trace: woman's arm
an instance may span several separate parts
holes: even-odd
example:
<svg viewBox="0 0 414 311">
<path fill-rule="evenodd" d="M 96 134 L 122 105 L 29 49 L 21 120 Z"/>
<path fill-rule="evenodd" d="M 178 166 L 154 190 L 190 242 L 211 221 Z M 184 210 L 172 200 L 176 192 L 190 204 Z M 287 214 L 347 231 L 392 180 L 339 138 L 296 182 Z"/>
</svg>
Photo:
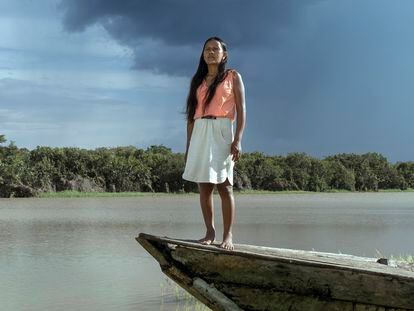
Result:
<svg viewBox="0 0 414 311">
<path fill-rule="evenodd" d="M 187 140 L 185 156 L 185 162 L 187 161 L 187 157 L 190 141 L 193 129 L 194 124 L 194 120 L 188 120 L 187 123 Z"/>
<path fill-rule="evenodd" d="M 235 101 L 236 106 L 237 118 L 236 130 L 233 142 L 231 146 L 231 153 L 233 156 L 233 160 L 236 161 L 238 160 L 241 154 L 241 143 L 246 121 L 246 113 L 245 94 L 245 90 L 243 82 L 241 76 L 238 72 L 234 70 L 233 73 L 233 86 Z"/>
</svg>

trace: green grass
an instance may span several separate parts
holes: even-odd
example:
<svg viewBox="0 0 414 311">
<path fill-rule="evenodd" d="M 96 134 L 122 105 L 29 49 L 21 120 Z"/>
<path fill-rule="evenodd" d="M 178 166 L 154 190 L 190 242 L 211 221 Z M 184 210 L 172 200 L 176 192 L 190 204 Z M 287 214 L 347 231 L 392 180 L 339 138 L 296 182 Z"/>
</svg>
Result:
<svg viewBox="0 0 414 311">
<path fill-rule="evenodd" d="M 340 189 L 333 189 L 329 190 L 316 192 L 314 191 L 292 190 L 277 191 L 259 190 L 247 190 L 239 191 L 233 190 L 237 194 L 313 194 L 334 193 L 372 193 L 393 192 L 414 192 L 414 189 L 401 190 L 399 189 L 390 189 L 374 191 L 352 191 Z"/>
<path fill-rule="evenodd" d="M 182 193 L 184 192 L 176 193 L 171 193 L 155 192 L 157 193 L 149 192 L 90 192 L 68 191 L 62 191 L 60 192 L 50 192 L 42 193 L 38 196 L 41 198 L 74 198 L 97 197 L 132 197 L 155 196 L 186 195 L 198 195 L 198 193 Z M 282 194 L 313 194 L 318 192 L 296 191 L 276 191 L 254 190 L 247 190 L 245 191 L 234 191 L 235 195 L 242 194 L 246 194 L 250 195 L 259 194 L 273 194 L 277 195 Z M 217 190 L 214 191 L 217 193 Z"/>
<path fill-rule="evenodd" d="M 310 194 L 317 193 L 319 192 L 301 191 L 302 190 L 298 191 L 290 190 L 278 191 L 260 190 L 248 190 L 238 191 L 234 190 L 234 193 L 237 194 L 248 194 L 248 195 L 252 194 L 256 195 L 254 194 Z"/>
<path fill-rule="evenodd" d="M 410 188 L 405 190 L 395 189 L 384 189 L 377 191 L 380 192 L 414 192 L 414 189 Z"/>
<path fill-rule="evenodd" d="M 235 190 L 233 191 L 237 194 L 313 194 L 334 193 L 381 193 L 385 192 L 388 193 L 388 192 L 392 193 L 397 192 L 395 193 L 404 192 L 414 192 L 414 189 L 401 190 L 399 189 L 389 189 L 374 191 L 353 191 L 338 189 L 330 189 L 332 190 L 320 191 L 321 192 L 310 191 L 296 190 L 298 191 L 292 190 L 277 191 L 259 190 L 247 190 L 239 191 Z"/>
<path fill-rule="evenodd" d="M 160 284 L 161 290 L 161 303 L 162 307 L 165 303 L 165 300 L 172 296 L 177 304 L 176 311 L 211 311 L 211 309 L 206 306 L 174 282 L 171 280 L 166 278 L 164 283 Z"/>
<path fill-rule="evenodd" d="M 186 193 L 182 192 L 178 193 L 165 193 L 159 192 L 155 193 L 149 192 L 90 192 L 68 191 L 63 191 L 61 192 L 52 192 L 42 193 L 38 196 L 41 198 L 84 198 L 93 197 L 91 198 L 100 197 L 132 197 L 155 196 L 185 195 L 198 195 L 198 193 Z M 364 192 L 354 192 L 343 190 L 332 190 L 324 192 L 298 191 L 278 191 L 256 190 L 250 190 L 236 191 L 233 192 L 237 195 L 257 195 L 270 194 L 275 195 L 298 194 L 310 194 L 333 193 L 362 193 Z M 364 193 L 382 193 L 414 192 L 414 189 L 401 190 L 395 189 L 389 189 L 387 190 L 379 190 L 378 192 L 370 191 Z M 217 190 L 214 191 L 217 193 Z"/>
<path fill-rule="evenodd" d="M 405 262 L 410 264 L 414 264 L 414 256 L 412 255 L 405 255 L 395 256 L 391 255 L 390 257 L 392 257 L 389 259 Z"/>
<path fill-rule="evenodd" d="M 60 192 L 51 192 L 41 193 L 38 197 L 45 198 L 74 198 L 97 197 L 134 197 L 153 196 L 172 195 L 168 193 L 163 193 L 141 192 L 91 192 L 69 191 L 62 191 Z"/>
</svg>

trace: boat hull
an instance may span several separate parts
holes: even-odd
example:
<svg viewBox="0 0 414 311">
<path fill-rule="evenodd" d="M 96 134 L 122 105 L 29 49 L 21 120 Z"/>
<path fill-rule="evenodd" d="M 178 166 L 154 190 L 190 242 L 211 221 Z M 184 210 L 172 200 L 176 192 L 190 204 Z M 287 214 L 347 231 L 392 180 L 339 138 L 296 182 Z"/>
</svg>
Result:
<svg viewBox="0 0 414 311">
<path fill-rule="evenodd" d="M 299 251 L 240 245 L 236 245 L 236 251 L 227 251 L 215 246 L 206 246 L 189 241 L 162 238 L 140 233 L 137 241 L 158 260 L 163 272 L 201 301 L 214 310 L 339 310 L 343 311 L 364 310 L 414 310 L 414 272 L 398 267 L 392 267 L 380 264 L 374 259 L 324 253 Z"/>
</svg>

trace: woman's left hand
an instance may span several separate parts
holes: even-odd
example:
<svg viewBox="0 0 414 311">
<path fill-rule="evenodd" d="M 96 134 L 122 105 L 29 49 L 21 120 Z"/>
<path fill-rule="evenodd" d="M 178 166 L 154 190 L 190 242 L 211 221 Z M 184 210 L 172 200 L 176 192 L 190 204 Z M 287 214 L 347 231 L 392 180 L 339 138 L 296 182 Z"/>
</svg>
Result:
<svg viewBox="0 0 414 311">
<path fill-rule="evenodd" d="M 232 159 L 234 162 L 238 161 L 241 155 L 242 150 L 241 143 L 240 141 L 236 140 L 234 140 L 231 145 L 231 149 L 230 153 L 232 154 Z"/>
</svg>

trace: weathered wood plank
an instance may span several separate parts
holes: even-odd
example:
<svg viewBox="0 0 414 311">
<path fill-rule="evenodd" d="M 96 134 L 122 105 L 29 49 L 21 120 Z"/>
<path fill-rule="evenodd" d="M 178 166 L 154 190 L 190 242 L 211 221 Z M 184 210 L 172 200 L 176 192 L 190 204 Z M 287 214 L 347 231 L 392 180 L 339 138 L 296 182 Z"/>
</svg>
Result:
<svg viewBox="0 0 414 311">
<path fill-rule="evenodd" d="M 346 255 L 270 248 L 245 245 L 236 245 L 237 251 L 227 251 L 214 246 L 206 246 L 192 242 L 141 234 L 137 239 L 160 263 L 162 270 L 190 293 L 214 310 L 223 311 L 234 310 L 234 303 L 245 310 L 289 310 L 306 311 L 310 310 L 335 311 L 339 310 L 396 311 L 414 310 L 414 265 L 407 266 L 391 259 L 388 266 L 376 263 L 376 259 Z"/>
<path fill-rule="evenodd" d="M 411 266 L 414 271 L 414 265 L 410 264 L 400 264 L 402 268 L 395 267 L 397 261 L 392 260 L 389 266 L 377 263 L 377 258 L 372 258 L 360 257 L 351 255 L 316 252 L 274 248 L 248 245 L 236 244 L 236 250 L 231 252 L 235 255 L 251 258 L 260 258 L 269 260 L 286 261 L 294 260 L 300 263 L 304 263 L 318 265 L 332 265 L 338 268 L 353 269 L 357 271 L 361 270 L 387 274 L 398 275 L 398 276 L 412 278 L 413 275 L 406 266 Z M 161 238 L 143 234 L 143 235 L 160 243 L 171 243 L 172 245 L 190 247 L 190 248 L 221 253 L 229 253 L 229 251 L 216 247 L 219 245 L 202 245 L 194 241 L 173 239 L 165 237 Z"/>
<path fill-rule="evenodd" d="M 370 306 L 358 304 L 356 304 L 354 310 L 355 311 L 384 311 L 387 310 L 383 307 Z"/>
<path fill-rule="evenodd" d="M 315 296 L 302 296 L 284 292 L 280 292 L 270 289 L 254 289 L 226 284 L 222 284 L 219 289 L 224 292 L 244 310 L 280 311 L 294 310 L 299 311 L 352 311 L 354 310 L 352 302 L 348 302 L 329 300 L 323 300 Z"/>
<path fill-rule="evenodd" d="M 235 302 L 231 300 L 218 290 L 211 284 L 206 283 L 205 281 L 199 278 L 194 278 L 192 286 L 197 290 L 202 293 L 204 297 L 209 297 L 210 300 L 216 302 L 214 303 L 218 304 L 224 309 L 228 311 L 242 311 L 235 303 Z"/>
<path fill-rule="evenodd" d="M 170 255 L 170 249 L 167 245 L 154 243 L 142 237 L 137 237 L 136 239 L 160 264 L 161 269 L 164 273 L 201 302 L 213 310 L 218 311 L 242 311 L 235 303 L 229 299 L 222 293 L 215 289 L 214 285 L 209 285 L 203 280 L 199 278 L 193 278 L 176 267 L 177 266 L 172 265 L 172 259 Z"/>
<path fill-rule="evenodd" d="M 171 251 L 172 258 L 179 264 L 186 268 L 190 275 L 198 276 L 210 283 L 231 283 L 266 289 L 272 288 L 278 291 L 284 291 L 301 295 L 309 295 L 316 296 L 326 299 L 330 299 L 360 302 L 366 304 L 403 308 L 414 308 L 414 281 L 409 282 L 405 278 L 399 279 L 391 276 L 386 277 L 363 271 L 357 273 L 353 270 L 339 269 L 329 266 L 319 266 L 300 264 L 295 262 L 275 261 L 270 261 L 258 258 L 253 259 L 244 257 L 236 256 L 231 253 L 201 252 L 194 252 L 194 249 L 180 246 Z"/>
</svg>

